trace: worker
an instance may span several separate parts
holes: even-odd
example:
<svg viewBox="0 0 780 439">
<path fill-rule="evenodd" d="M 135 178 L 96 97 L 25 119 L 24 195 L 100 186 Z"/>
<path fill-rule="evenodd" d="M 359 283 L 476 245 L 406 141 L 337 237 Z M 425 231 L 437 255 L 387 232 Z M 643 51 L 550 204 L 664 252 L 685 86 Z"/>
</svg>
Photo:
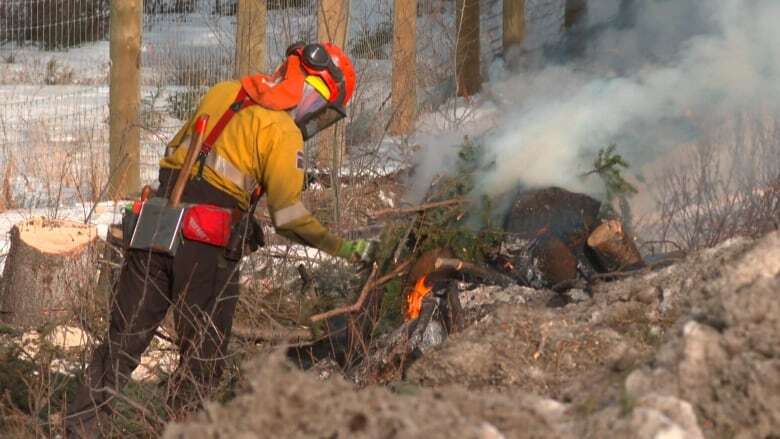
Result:
<svg viewBox="0 0 780 439">
<path fill-rule="evenodd" d="M 352 62 L 339 47 L 330 43 L 310 44 L 296 43 L 287 50 L 286 58 L 273 75 L 251 75 L 236 81 L 220 82 L 207 91 L 192 118 L 185 124 L 168 145 L 168 153 L 160 162 L 158 197 L 167 197 L 182 166 L 196 119 L 205 114 L 210 116 L 206 129 L 205 150 L 193 168 L 182 195 L 182 203 L 192 203 L 186 212 L 195 212 L 195 232 L 187 233 L 187 220 L 183 229 L 184 240 L 174 256 L 138 249 L 127 249 L 116 293 L 111 305 L 110 324 L 106 341 L 94 351 L 84 381 L 68 409 L 65 426 L 70 437 L 96 437 L 100 429 L 100 411 L 108 412 L 111 401 L 126 384 L 169 309 L 173 306 L 175 333 L 180 353 L 180 364 L 168 382 L 169 402 L 175 410 L 195 407 L 214 389 L 224 368 L 227 346 L 239 293 L 237 259 L 226 257 L 224 243 L 229 237 L 219 236 L 224 227 L 219 224 L 231 212 L 247 212 L 258 187 L 264 191 L 275 231 L 288 239 L 355 262 L 370 260 L 371 244 L 364 240 L 345 240 L 324 228 L 300 202 L 304 183 L 303 142 L 346 116 L 345 109 L 355 90 L 356 77 Z"/>
</svg>

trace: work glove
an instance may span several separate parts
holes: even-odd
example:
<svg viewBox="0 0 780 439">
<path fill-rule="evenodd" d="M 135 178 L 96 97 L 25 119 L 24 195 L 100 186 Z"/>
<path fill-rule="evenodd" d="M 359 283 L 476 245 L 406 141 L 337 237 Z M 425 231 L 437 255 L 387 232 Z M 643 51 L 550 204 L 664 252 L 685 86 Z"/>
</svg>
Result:
<svg viewBox="0 0 780 439">
<path fill-rule="evenodd" d="M 337 254 L 337 256 L 344 258 L 353 263 L 359 263 L 363 265 L 369 265 L 375 261 L 378 241 L 359 239 L 357 240 L 345 240 L 342 244 Z"/>
</svg>

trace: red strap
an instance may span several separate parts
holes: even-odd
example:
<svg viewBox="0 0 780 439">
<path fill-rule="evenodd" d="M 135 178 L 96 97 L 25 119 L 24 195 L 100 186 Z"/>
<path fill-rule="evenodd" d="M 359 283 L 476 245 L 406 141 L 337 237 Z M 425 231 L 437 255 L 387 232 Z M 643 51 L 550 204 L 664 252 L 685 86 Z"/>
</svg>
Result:
<svg viewBox="0 0 780 439">
<path fill-rule="evenodd" d="M 246 106 L 254 104 L 253 100 L 249 99 L 244 87 L 241 87 L 239 92 L 234 101 L 223 114 L 205 140 L 200 155 L 203 157 L 207 156 L 210 152 L 215 142 L 229 122 L 237 112 Z"/>
</svg>

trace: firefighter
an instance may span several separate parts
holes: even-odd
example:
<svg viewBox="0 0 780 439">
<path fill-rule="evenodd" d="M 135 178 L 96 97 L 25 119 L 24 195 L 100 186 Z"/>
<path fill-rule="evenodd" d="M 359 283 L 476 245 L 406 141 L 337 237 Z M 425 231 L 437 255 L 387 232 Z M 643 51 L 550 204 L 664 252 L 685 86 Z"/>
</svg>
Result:
<svg viewBox="0 0 780 439">
<path fill-rule="evenodd" d="M 296 43 L 287 50 L 286 59 L 273 75 L 255 75 L 216 84 L 206 93 L 193 117 L 173 138 L 160 164 L 158 196 L 167 197 L 182 166 L 197 115 L 209 114 L 206 142 L 207 154 L 202 154 L 193 169 L 181 199 L 200 209 L 195 229 L 225 230 L 212 224 L 224 220 L 229 212 L 246 212 L 250 205 L 251 193 L 259 187 L 265 192 L 269 211 L 277 233 L 291 240 L 355 262 L 369 260 L 371 244 L 363 240 L 345 240 L 327 230 L 306 209 L 300 199 L 304 181 L 303 142 L 346 116 L 345 107 L 355 92 L 356 78 L 352 63 L 342 50 L 330 43 L 310 44 Z M 181 362 L 168 383 L 170 404 L 177 409 L 194 405 L 209 394 L 221 376 L 238 296 L 238 261 L 225 256 L 224 236 L 188 234 L 185 221 L 184 241 L 174 256 L 136 249 L 127 250 L 110 315 L 110 325 L 106 341 L 95 350 L 83 383 L 69 407 L 65 430 L 74 437 L 92 437 L 97 436 L 99 412 L 108 410 L 111 401 L 127 382 L 171 306 Z"/>
</svg>

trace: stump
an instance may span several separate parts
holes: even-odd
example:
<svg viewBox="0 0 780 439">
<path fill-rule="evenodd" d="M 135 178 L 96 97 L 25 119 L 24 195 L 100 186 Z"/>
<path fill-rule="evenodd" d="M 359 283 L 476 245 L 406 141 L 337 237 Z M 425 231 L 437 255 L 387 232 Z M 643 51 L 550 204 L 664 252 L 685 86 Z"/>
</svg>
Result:
<svg viewBox="0 0 780 439">
<path fill-rule="evenodd" d="M 10 250 L 5 263 L 0 300 L 0 318 L 5 323 L 19 327 L 35 327 L 50 323 L 57 323 L 73 316 L 83 302 L 90 300 L 86 296 L 94 294 L 97 272 L 96 260 L 98 237 L 95 227 L 69 221 L 35 218 L 14 226 L 10 233 Z"/>
<path fill-rule="evenodd" d="M 608 271 L 617 271 L 630 268 L 638 268 L 643 266 L 643 260 L 636 246 L 629 236 L 625 233 L 621 222 L 616 220 L 609 220 L 597 227 L 589 236 L 587 242 L 588 246 L 594 250 L 600 261 Z"/>
</svg>

